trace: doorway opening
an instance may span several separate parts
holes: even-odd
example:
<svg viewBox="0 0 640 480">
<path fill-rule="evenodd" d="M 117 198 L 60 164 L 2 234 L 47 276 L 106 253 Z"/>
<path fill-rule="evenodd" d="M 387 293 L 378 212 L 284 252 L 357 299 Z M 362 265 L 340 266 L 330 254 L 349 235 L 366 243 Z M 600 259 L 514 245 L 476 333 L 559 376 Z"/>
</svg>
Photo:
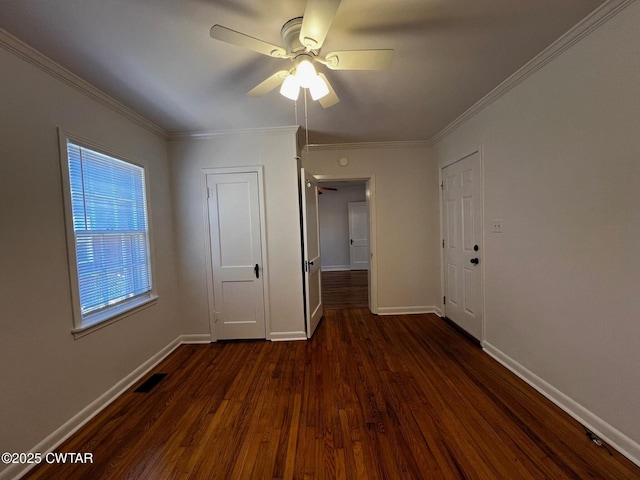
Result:
<svg viewBox="0 0 640 480">
<path fill-rule="evenodd" d="M 325 309 L 371 308 L 372 303 L 370 296 L 371 263 L 372 251 L 370 237 L 370 189 L 369 180 L 323 180 L 318 183 L 319 189 L 318 207 L 322 261 L 321 271 L 322 279 L 322 301 Z"/>
</svg>

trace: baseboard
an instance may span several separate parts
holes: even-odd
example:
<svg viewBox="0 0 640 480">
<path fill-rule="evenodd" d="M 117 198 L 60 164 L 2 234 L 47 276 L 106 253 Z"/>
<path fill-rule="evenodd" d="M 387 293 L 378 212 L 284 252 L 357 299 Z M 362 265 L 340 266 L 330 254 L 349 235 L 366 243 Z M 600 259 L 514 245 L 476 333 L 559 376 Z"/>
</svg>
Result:
<svg viewBox="0 0 640 480">
<path fill-rule="evenodd" d="M 270 332 L 270 341 L 280 341 L 303 340 L 307 340 L 306 332 L 302 331 L 296 331 L 292 332 Z"/>
<path fill-rule="evenodd" d="M 30 450 L 30 452 L 39 452 L 44 454 L 52 451 L 79 430 L 83 426 L 143 377 L 152 369 L 177 348 L 181 343 L 202 343 L 203 337 L 208 335 L 183 335 L 178 337 L 121 380 L 57 429 Z M 18 479 L 27 473 L 34 465 L 12 464 L 0 473 L 0 480 Z M 198 340 L 197 342 L 183 341 L 183 337 L 186 340 Z"/>
<path fill-rule="evenodd" d="M 182 335 L 178 337 L 179 343 L 182 344 L 204 344 L 212 342 L 212 338 L 210 334 L 189 334 L 187 335 Z"/>
<path fill-rule="evenodd" d="M 332 265 L 330 266 L 323 266 L 321 267 L 321 271 L 325 272 L 336 271 L 349 271 L 350 269 L 350 265 Z"/>
<path fill-rule="evenodd" d="M 378 307 L 377 312 L 378 315 L 397 315 L 416 314 L 431 313 L 435 313 L 439 312 L 439 308 L 432 306 L 404 306 L 402 307 Z"/>
<path fill-rule="evenodd" d="M 563 410 L 577 421 L 586 427 L 635 464 L 640 466 L 640 444 L 631 439 L 586 408 L 575 401 L 547 382 L 489 343 L 484 341 L 483 350 L 489 355 L 523 380 Z"/>
</svg>

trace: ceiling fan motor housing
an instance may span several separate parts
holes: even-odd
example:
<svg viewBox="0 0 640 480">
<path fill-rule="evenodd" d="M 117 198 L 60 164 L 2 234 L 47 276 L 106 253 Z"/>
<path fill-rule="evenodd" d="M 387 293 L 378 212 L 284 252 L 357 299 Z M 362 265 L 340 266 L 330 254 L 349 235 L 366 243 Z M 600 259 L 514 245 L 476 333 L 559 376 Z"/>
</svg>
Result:
<svg viewBox="0 0 640 480">
<path fill-rule="evenodd" d="M 303 21 L 303 17 L 296 17 L 286 22 L 281 29 L 281 34 L 282 42 L 288 54 L 295 56 L 298 54 L 306 52 L 311 53 L 314 57 L 318 55 L 318 50 L 311 50 L 307 52 L 306 48 L 300 41 L 300 33 Z"/>
</svg>

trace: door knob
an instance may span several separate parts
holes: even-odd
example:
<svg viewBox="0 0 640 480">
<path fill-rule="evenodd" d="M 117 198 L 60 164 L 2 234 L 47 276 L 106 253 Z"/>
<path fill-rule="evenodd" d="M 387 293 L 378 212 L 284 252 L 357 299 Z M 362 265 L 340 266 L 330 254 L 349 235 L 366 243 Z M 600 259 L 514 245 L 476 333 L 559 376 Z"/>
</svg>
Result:
<svg viewBox="0 0 640 480">
<path fill-rule="evenodd" d="M 479 260 L 478 258 L 473 258 L 469 261 L 473 264 L 478 266 Z"/>
<path fill-rule="evenodd" d="M 259 265 L 257 264 L 255 264 L 254 270 L 256 278 L 257 280 L 259 277 Z"/>
</svg>

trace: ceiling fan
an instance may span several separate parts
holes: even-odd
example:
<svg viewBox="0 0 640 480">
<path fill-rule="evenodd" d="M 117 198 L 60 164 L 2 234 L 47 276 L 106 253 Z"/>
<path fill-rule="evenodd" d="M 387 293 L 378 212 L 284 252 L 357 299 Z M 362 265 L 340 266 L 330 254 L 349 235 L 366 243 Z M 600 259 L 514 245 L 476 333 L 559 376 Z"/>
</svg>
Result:
<svg viewBox="0 0 640 480">
<path fill-rule="evenodd" d="M 320 52 L 325 39 L 341 0 L 307 0 L 303 17 L 296 17 L 286 22 L 281 29 L 281 37 L 284 48 L 266 42 L 217 24 L 210 29 L 210 36 L 215 39 L 251 50 L 271 57 L 290 60 L 294 63 L 291 68 L 278 71 L 249 91 L 247 95 L 256 97 L 264 95 L 279 86 L 282 95 L 293 100 L 297 99 L 301 88 L 308 88 L 314 101 L 318 100 L 325 109 L 334 105 L 340 101 L 325 75 L 317 72 L 315 65 L 321 64 L 332 70 L 381 70 L 389 67 L 393 57 L 393 49 L 351 50 L 335 51 L 322 56 Z"/>
</svg>

